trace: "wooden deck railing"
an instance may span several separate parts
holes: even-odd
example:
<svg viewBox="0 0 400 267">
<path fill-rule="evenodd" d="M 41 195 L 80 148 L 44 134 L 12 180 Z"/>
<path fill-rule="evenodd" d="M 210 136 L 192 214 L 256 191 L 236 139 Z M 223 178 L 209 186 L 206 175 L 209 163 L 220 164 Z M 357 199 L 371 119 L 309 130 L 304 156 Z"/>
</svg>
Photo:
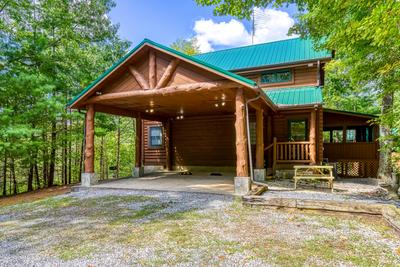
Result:
<svg viewBox="0 0 400 267">
<path fill-rule="evenodd" d="M 266 147 L 265 150 L 273 149 L 272 157 L 273 156 L 272 163 L 273 161 L 273 171 L 275 171 L 277 163 L 311 163 L 310 150 L 311 142 L 307 141 L 291 142 L 278 142 L 275 137 L 273 143 Z"/>
<path fill-rule="evenodd" d="M 281 163 L 285 162 L 286 163 L 293 162 L 304 163 L 311 162 L 310 155 L 310 147 L 311 143 L 307 141 L 302 141 L 304 142 L 277 142 L 276 145 L 276 159 L 277 163 Z"/>
</svg>

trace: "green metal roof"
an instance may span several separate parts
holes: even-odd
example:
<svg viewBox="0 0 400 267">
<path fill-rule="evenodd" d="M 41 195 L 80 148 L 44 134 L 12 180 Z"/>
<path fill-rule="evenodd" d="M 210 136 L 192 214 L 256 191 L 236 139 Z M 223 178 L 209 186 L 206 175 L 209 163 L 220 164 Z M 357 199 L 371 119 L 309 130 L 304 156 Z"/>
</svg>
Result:
<svg viewBox="0 0 400 267">
<path fill-rule="evenodd" d="M 128 58 L 145 44 L 149 44 L 154 46 L 162 50 L 164 50 L 188 60 L 199 64 L 205 67 L 213 70 L 229 77 L 233 79 L 241 82 L 253 87 L 257 86 L 257 83 L 251 80 L 223 69 L 218 66 L 215 66 L 207 62 L 205 62 L 200 59 L 190 56 L 166 46 L 160 44 L 148 39 L 144 39 L 144 40 L 131 50 L 114 64 L 95 80 L 90 84 L 81 92 L 70 101 L 69 101 L 67 105 L 70 106 L 74 103 L 88 91 L 92 88 L 110 73 L 120 65 Z"/>
<path fill-rule="evenodd" d="M 263 92 L 271 99 L 274 104 L 279 106 L 294 105 L 303 105 L 320 104 L 323 102 L 322 97 L 322 92 L 320 86 L 303 86 L 301 87 L 282 88 L 268 89 L 263 89 Z"/>
<path fill-rule="evenodd" d="M 275 65 L 306 61 L 314 60 L 318 59 L 331 58 L 331 52 L 326 50 L 316 51 L 313 47 L 312 41 L 308 39 L 294 38 L 295 39 L 290 39 L 266 43 L 235 48 L 195 55 L 196 58 L 226 70 L 237 70 L 261 67 L 271 65 Z"/>
<path fill-rule="evenodd" d="M 331 112 L 342 113 L 348 115 L 353 115 L 365 117 L 377 118 L 378 116 L 379 115 L 365 113 L 359 112 L 350 111 L 344 110 L 335 109 L 327 108 L 324 107 L 324 111 Z"/>
</svg>

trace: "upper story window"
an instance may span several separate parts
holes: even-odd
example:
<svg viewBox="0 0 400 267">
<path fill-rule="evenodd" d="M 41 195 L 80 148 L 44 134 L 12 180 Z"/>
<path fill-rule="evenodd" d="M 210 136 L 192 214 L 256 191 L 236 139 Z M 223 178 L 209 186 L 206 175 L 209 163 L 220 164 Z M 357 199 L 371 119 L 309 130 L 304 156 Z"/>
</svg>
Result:
<svg viewBox="0 0 400 267">
<path fill-rule="evenodd" d="M 265 84 L 284 83 L 291 82 L 293 78 L 292 71 L 291 69 L 285 69 L 283 70 L 278 70 L 268 71 L 261 74 L 261 84 Z"/>
<path fill-rule="evenodd" d="M 152 147 L 159 147 L 163 145 L 163 134 L 162 127 L 160 126 L 150 126 L 149 129 L 149 146 Z"/>
</svg>

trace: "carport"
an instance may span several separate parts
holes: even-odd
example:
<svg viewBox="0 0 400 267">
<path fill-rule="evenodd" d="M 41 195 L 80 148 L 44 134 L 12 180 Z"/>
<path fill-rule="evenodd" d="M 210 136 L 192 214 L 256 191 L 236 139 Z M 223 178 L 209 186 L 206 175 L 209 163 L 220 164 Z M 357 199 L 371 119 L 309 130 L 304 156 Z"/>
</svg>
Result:
<svg viewBox="0 0 400 267">
<path fill-rule="evenodd" d="M 85 127 L 85 170 L 82 174 L 82 186 L 117 186 L 147 189 L 174 189 L 178 191 L 208 191 L 233 192 L 234 179 L 248 192 L 250 184 L 250 166 L 248 144 L 246 105 L 255 118 L 256 125 L 255 164 L 256 169 L 264 169 L 264 114 L 276 108 L 254 81 L 247 79 L 146 39 L 90 85 L 68 104 L 72 109 L 86 110 Z M 132 180 L 120 180 L 105 184 L 96 185 L 98 181 L 94 172 L 94 129 L 94 116 L 98 112 L 136 118 L 136 142 L 134 171 Z M 217 162 L 224 155 L 230 155 L 228 164 L 235 173 L 222 172 L 222 176 L 208 176 L 211 171 L 195 173 L 190 177 L 173 173 L 154 173 L 145 175 L 144 157 L 147 152 L 143 142 L 149 138 L 143 128 L 144 122 L 154 122 L 162 124 L 165 141 L 162 146 L 165 152 L 165 171 L 177 170 L 188 161 L 195 162 L 204 166 L 227 167 L 224 161 Z M 186 143 L 182 141 L 178 152 L 178 141 L 187 140 L 187 132 L 199 132 L 198 128 L 188 127 L 184 122 L 188 122 L 195 118 L 212 118 L 230 115 L 228 134 L 223 134 L 209 123 L 205 133 L 213 133 L 203 139 L 204 145 L 187 150 L 205 134 L 191 139 Z M 211 150 L 215 145 L 215 140 L 211 141 L 211 136 L 219 136 L 218 144 L 224 141 L 229 134 L 231 146 L 215 157 L 218 150 Z M 181 127 L 179 132 L 175 126 Z M 155 149 L 151 152 L 159 153 Z M 200 160 L 195 161 L 197 155 Z M 210 149 L 204 150 L 207 145 Z"/>
</svg>

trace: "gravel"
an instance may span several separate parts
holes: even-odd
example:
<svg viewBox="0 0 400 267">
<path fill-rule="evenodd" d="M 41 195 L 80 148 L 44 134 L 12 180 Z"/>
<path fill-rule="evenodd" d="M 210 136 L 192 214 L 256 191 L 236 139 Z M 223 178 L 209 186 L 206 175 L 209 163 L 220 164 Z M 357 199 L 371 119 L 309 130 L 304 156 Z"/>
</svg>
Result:
<svg viewBox="0 0 400 267">
<path fill-rule="evenodd" d="M 275 266 L 301 263 L 305 265 L 355 265 L 350 259 L 330 259 L 316 253 L 312 248 L 308 251 L 309 242 L 320 242 L 321 237 L 351 243 L 350 249 L 354 246 L 355 250 L 348 253 L 362 257 L 364 253 L 360 248 L 365 243 L 365 249 L 375 248 L 371 253 L 371 265 L 400 265 L 400 258 L 395 252 L 400 246 L 400 241 L 395 232 L 378 219 L 366 217 L 348 217 L 340 215 L 319 215 L 302 212 L 294 212 L 244 207 L 232 196 L 200 193 L 109 190 L 108 189 L 75 192 L 51 198 L 43 201 L 0 208 L 0 266 L 172 266 L 202 266 L 206 265 L 219 266 Z M 303 259 L 291 253 L 301 248 L 307 257 Z M 138 211 L 138 217 L 128 217 Z"/>
</svg>

